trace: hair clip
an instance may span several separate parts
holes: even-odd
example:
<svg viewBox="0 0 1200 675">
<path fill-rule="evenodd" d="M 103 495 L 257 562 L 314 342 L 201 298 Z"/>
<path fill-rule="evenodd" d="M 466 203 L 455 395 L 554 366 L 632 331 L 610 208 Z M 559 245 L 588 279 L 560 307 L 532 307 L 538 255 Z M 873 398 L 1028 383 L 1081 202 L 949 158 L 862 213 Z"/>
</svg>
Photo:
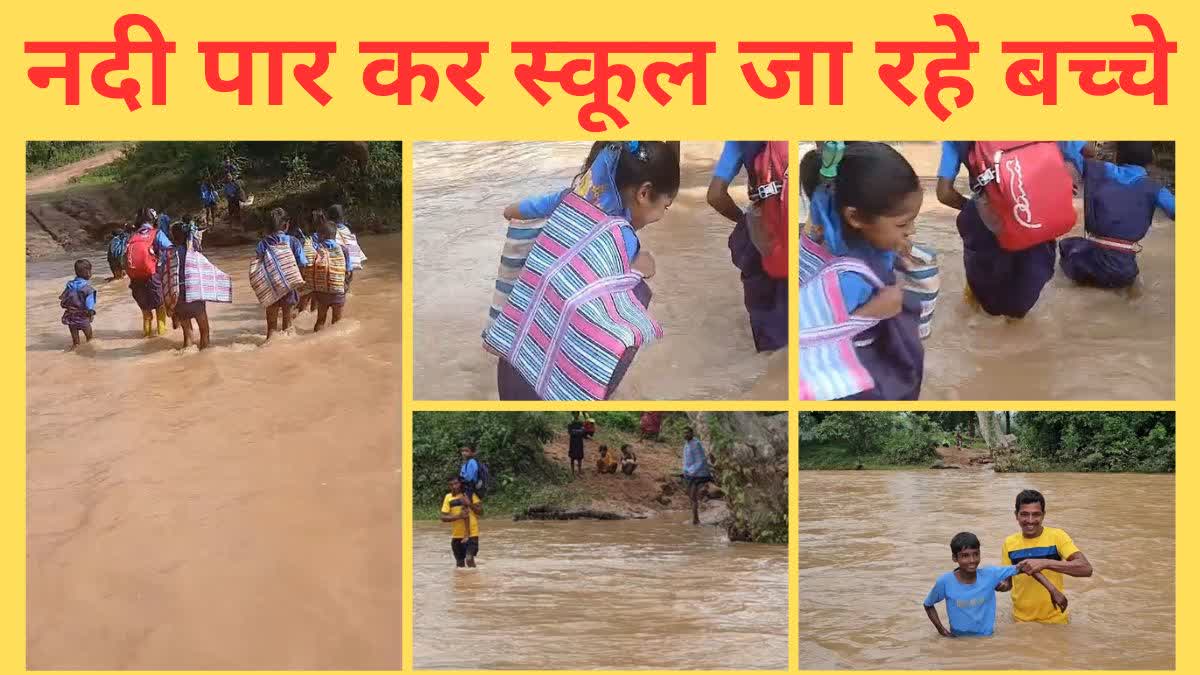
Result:
<svg viewBox="0 0 1200 675">
<path fill-rule="evenodd" d="M 822 167 L 819 174 L 826 180 L 831 180 L 837 176 L 838 166 L 844 157 L 845 145 L 845 141 L 826 141 L 823 146 L 821 155 Z"/>
<path fill-rule="evenodd" d="M 648 159 L 645 147 L 638 141 L 627 141 L 624 145 L 627 150 L 635 157 L 639 160 L 644 162 Z"/>
</svg>

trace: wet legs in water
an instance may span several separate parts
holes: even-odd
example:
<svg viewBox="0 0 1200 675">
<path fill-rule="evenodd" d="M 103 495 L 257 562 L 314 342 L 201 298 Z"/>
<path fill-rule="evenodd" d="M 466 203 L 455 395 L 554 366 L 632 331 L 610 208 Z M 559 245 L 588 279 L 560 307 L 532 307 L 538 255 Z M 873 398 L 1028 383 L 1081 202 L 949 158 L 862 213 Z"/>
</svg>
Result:
<svg viewBox="0 0 1200 675">
<path fill-rule="evenodd" d="M 319 302 L 317 309 L 318 315 L 317 320 L 314 326 L 314 332 L 321 330 L 325 326 L 327 315 L 332 309 L 332 316 L 331 325 L 338 323 L 341 319 L 344 305 L 331 305 Z"/>
<path fill-rule="evenodd" d="M 72 348 L 77 347 L 81 344 L 80 334 L 81 334 L 85 337 L 87 342 L 91 341 L 93 337 L 92 328 L 90 326 L 81 329 L 73 327 L 69 328 L 72 339 Z"/>
<path fill-rule="evenodd" d="M 286 332 L 290 329 L 292 322 L 292 306 L 284 304 L 282 300 L 270 306 L 266 309 L 267 331 L 267 339 L 269 340 L 274 332 L 278 331 L 280 323 L 282 323 L 282 330 Z"/>
<path fill-rule="evenodd" d="M 210 326 L 206 311 L 201 311 L 195 318 L 195 329 L 193 326 L 193 319 L 189 318 L 181 320 L 184 337 L 184 341 L 183 346 L 185 349 L 195 342 L 200 350 L 206 349 L 209 345 L 210 333 Z M 198 343 L 195 338 L 195 330 L 198 329 L 199 335 Z"/>
<path fill-rule="evenodd" d="M 688 488 L 688 495 L 691 502 L 693 519 L 693 525 L 699 525 L 700 522 L 698 514 L 700 493 L 704 487 L 704 483 L 700 481 L 690 481 Z"/>
<path fill-rule="evenodd" d="M 143 335 L 148 338 L 156 335 L 165 336 L 167 331 L 166 322 L 166 310 L 165 306 L 160 306 L 154 310 L 142 310 L 143 326 Z M 157 334 L 155 331 L 155 320 L 157 314 Z"/>
</svg>

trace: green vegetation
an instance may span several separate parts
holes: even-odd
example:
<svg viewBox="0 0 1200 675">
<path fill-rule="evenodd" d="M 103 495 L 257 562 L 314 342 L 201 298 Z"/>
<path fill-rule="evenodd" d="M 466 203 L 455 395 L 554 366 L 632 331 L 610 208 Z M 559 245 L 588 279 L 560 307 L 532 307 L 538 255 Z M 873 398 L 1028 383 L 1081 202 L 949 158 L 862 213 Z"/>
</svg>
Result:
<svg viewBox="0 0 1200 675">
<path fill-rule="evenodd" d="M 47 171 L 64 166 L 100 153 L 116 144 L 109 142 L 87 141 L 28 141 L 26 145 L 26 174 L 28 175 Z"/>
<path fill-rule="evenodd" d="M 1175 414 L 1171 412 L 1030 412 L 1019 414 L 1019 424 L 1016 429 L 1018 444 L 1012 452 L 998 454 L 996 466 L 997 471 L 1032 472 L 1057 471 L 1172 473 L 1175 468 Z"/>
<path fill-rule="evenodd" d="M 1000 416 L 990 412 L 965 411 L 961 412 L 826 412 L 800 413 L 800 469 L 882 469 L 927 466 L 937 459 L 936 447 L 955 445 L 955 432 L 962 432 L 964 447 L 992 450 L 995 471 L 1018 472 L 1082 471 L 1087 472 L 1174 472 L 1175 462 L 1175 417 L 1173 412 L 1018 412 Z M 1000 420 L 1009 419 L 1013 434 L 1005 436 L 994 424 L 991 437 L 980 427 L 981 421 Z"/>
<path fill-rule="evenodd" d="M 279 206 L 306 223 L 309 212 L 340 202 L 352 212 L 352 220 L 361 225 L 386 225 L 398 230 L 401 219 L 402 179 L 402 142 L 271 142 L 138 142 L 112 165 L 125 202 L 133 208 L 146 204 L 180 214 L 199 210 L 199 182 L 209 178 L 219 191 L 225 177 L 223 168 L 228 158 L 237 166 L 247 192 L 256 198 L 254 206 L 245 213 L 245 229 L 255 232 L 267 223 L 269 209 Z"/>
<path fill-rule="evenodd" d="M 413 485 L 415 518 L 435 519 L 450 476 L 457 475 L 461 462 L 458 450 L 464 446 L 474 447 L 492 475 L 494 484 L 488 497 L 489 515 L 506 515 L 536 505 L 568 508 L 592 497 L 575 487 L 568 488 L 569 472 L 562 467 L 544 457 L 544 446 L 566 428 L 572 416 L 566 412 L 462 412 L 431 413 L 417 412 L 413 421 Z M 597 426 L 596 442 L 616 446 L 636 440 L 640 427 L 640 412 L 597 412 L 591 414 Z M 684 413 L 666 413 L 660 435 L 664 441 L 681 443 L 687 420 Z"/>
<path fill-rule="evenodd" d="M 945 440 L 946 432 L 927 416 L 908 413 L 876 412 L 840 412 L 836 413 L 800 413 L 800 448 L 799 463 L 801 469 L 841 469 L 927 466 L 937 459 L 935 448 Z"/>
</svg>

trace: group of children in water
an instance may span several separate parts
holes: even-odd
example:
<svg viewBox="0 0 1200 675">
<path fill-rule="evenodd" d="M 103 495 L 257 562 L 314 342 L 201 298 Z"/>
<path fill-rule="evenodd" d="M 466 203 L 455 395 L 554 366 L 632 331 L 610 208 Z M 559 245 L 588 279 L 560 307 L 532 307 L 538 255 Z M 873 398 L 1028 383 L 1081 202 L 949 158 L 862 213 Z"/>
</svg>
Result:
<svg viewBox="0 0 1200 675">
<path fill-rule="evenodd" d="M 500 357 L 497 369 L 499 399 L 516 400 L 607 398 L 615 391 L 640 347 L 662 333 L 648 313 L 652 295 L 647 281 L 656 275 L 656 261 L 639 239 L 639 231 L 663 218 L 680 190 L 680 143 L 663 141 L 595 142 L 570 187 L 510 204 L 502 214 L 511 223 L 495 287 L 488 328 L 484 333 L 484 349 Z M 728 241 L 732 260 L 741 273 L 745 303 L 757 352 L 776 351 L 787 344 L 786 182 L 787 144 L 763 142 L 725 142 L 708 194 L 708 204 L 735 224 Z M 743 169 L 747 172 L 752 206 L 744 211 L 729 195 L 730 184 Z M 528 318 L 541 310 L 539 302 L 553 306 L 553 326 L 540 319 L 534 331 Z M 525 359 L 516 355 L 530 353 L 529 339 L 544 357 Z M 559 353 L 570 363 L 548 373 Z M 607 217 L 617 218 L 617 230 L 604 231 Z M 574 305 L 563 293 L 574 293 L 585 306 Z M 528 222 L 548 218 L 544 236 L 543 225 Z M 608 311 L 595 311 L 602 304 Z"/>
<path fill-rule="evenodd" d="M 1055 273 L 1056 256 L 1065 275 L 1081 284 L 1114 289 L 1130 287 L 1139 275 L 1135 257 L 1157 210 L 1174 219 L 1174 194 L 1147 174 L 1155 158 L 1151 142 L 1116 142 L 1115 162 L 1096 160 L 1094 145 L 1084 142 L 943 142 L 936 193 L 938 201 L 959 211 L 957 227 L 963 242 L 967 300 L 990 314 L 1016 319 L 1026 317 Z M 801 303 L 801 390 L 851 393 L 830 398 L 913 400 L 919 398 L 924 368 L 921 323 L 931 312 L 932 297 L 913 286 L 912 269 L 936 271 L 914 256 L 912 238 L 924 195 L 917 173 L 901 153 L 885 143 L 824 141 L 799 161 L 802 188 L 811 205 L 809 221 L 802 230 L 801 284 L 817 278 L 820 269 L 837 269 L 835 283 Z M 1058 239 L 1076 223 L 1072 198 L 1082 183 L 1085 236 Z M 963 196 L 953 183 L 965 166 L 970 177 L 971 195 Z M 823 314 L 828 312 L 829 324 L 805 326 Z M 839 332 L 838 323 L 850 329 Z"/>
<path fill-rule="evenodd" d="M 202 241 L 205 230 L 191 215 L 176 221 L 145 206 L 136 213 L 135 223 L 113 233 L 108 246 L 108 260 L 114 280 L 128 276 L 132 296 L 142 313 L 144 338 L 167 335 L 167 318 L 183 330 L 185 348 L 195 344 L 200 350 L 210 346 L 210 331 L 207 302 L 232 302 L 232 284 L 229 277 L 202 254 Z M 322 330 L 331 313 L 333 324 L 341 320 L 354 270 L 361 269 L 366 258 L 348 225 L 344 208 L 335 204 L 327 210 L 314 210 L 311 215 L 311 234 L 306 232 L 280 207 L 270 211 L 271 221 L 257 247 L 250 271 L 251 285 L 265 311 L 268 338 L 279 329 L 288 330 L 297 314 L 311 308 L 317 315 L 314 331 Z M 92 323 L 96 313 L 96 290 L 91 286 L 92 264 L 83 258 L 74 263 L 75 278 L 68 282 L 60 297 L 63 324 L 69 327 L 74 347 L 93 338 Z"/>
</svg>

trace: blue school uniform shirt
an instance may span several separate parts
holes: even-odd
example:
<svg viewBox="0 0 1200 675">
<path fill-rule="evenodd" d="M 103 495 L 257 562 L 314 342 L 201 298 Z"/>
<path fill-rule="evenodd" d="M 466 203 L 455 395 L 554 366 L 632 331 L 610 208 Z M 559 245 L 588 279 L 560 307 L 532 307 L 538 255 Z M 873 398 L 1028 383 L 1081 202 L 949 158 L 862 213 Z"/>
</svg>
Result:
<svg viewBox="0 0 1200 675">
<path fill-rule="evenodd" d="M 66 283 L 66 288 L 71 291 L 77 293 L 84 287 L 88 285 L 90 281 L 77 277 Z M 96 300 L 96 291 L 93 289 L 85 298 L 85 308 L 89 311 L 95 312 Z"/>
<path fill-rule="evenodd" d="M 713 172 L 713 176 L 727 183 L 731 183 L 745 165 L 746 161 L 741 143 L 733 141 L 725 141 L 722 150 Z"/>
<path fill-rule="evenodd" d="M 552 213 L 570 190 L 561 190 L 523 199 L 519 203 L 518 208 L 521 218 L 527 220 L 546 218 Z M 622 237 L 628 258 L 632 262 L 640 250 L 640 240 L 631 225 L 626 224 L 621 226 Z M 622 208 L 621 216 L 628 220 L 630 216 L 627 209 Z"/>
<path fill-rule="evenodd" d="M 683 473 L 688 476 L 695 477 L 709 477 L 710 475 L 707 459 L 702 444 L 697 437 L 685 443 L 683 454 Z"/>
<path fill-rule="evenodd" d="M 970 586 L 959 582 L 953 571 L 940 575 L 924 601 L 924 607 L 932 607 L 945 599 L 951 632 L 957 636 L 989 636 L 993 634 L 996 612 L 996 585 L 1018 573 L 1017 566 L 982 566 L 978 568 L 976 582 Z"/>
<path fill-rule="evenodd" d="M 1123 185 L 1132 185 L 1146 178 L 1148 174 L 1144 167 L 1135 165 L 1118 165 L 1108 162 L 1103 162 L 1105 178 Z M 1155 205 L 1173 220 L 1175 219 L 1175 196 L 1165 187 L 1161 187 L 1156 196 Z"/>
<path fill-rule="evenodd" d="M 821 227 L 825 246 L 833 255 L 853 257 L 861 260 L 874 269 L 894 269 L 896 255 L 895 252 L 876 249 L 860 238 L 847 239 L 844 235 L 842 221 L 832 202 L 832 196 L 827 188 L 821 187 L 814 192 L 811 202 L 810 208 L 814 224 Z M 869 301 L 876 291 L 875 287 L 863 276 L 854 272 L 838 272 L 839 285 L 848 312 L 852 313 Z"/>
<path fill-rule="evenodd" d="M 295 257 L 298 266 L 306 268 L 310 263 L 305 254 L 302 243 L 299 239 L 287 233 L 276 232 L 264 237 L 257 246 L 256 253 L 259 259 L 264 258 L 268 246 L 284 243 L 288 244 Z"/>
<path fill-rule="evenodd" d="M 955 179 L 963 166 L 967 158 L 962 154 L 959 141 L 942 141 L 941 146 L 941 156 L 937 173 L 937 178 Z M 1057 145 L 1065 160 L 1072 165 L 1082 174 L 1085 162 L 1082 153 L 1082 148 L 1086 145 L 1086 141 L 1056 141 Z"/>
<path fill-rule="evenodd" d="M 460 470 L 460 477 L 469 484 L 473 486 L 477 479 L 479 469 L 477 460 L 472 458 L 463 464 Z"/>
</svg>

